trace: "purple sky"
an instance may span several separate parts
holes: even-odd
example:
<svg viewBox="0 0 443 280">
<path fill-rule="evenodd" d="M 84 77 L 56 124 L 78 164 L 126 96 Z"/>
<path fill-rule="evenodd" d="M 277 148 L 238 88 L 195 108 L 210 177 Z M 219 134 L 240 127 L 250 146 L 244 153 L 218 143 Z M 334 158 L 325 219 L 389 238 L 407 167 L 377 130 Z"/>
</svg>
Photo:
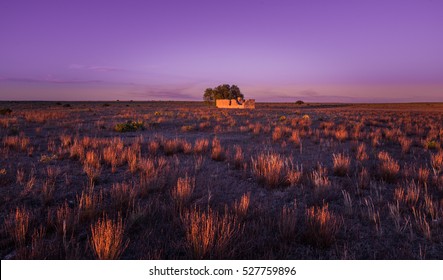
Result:
<svg viewBox="0 0 443 280">
<path fill-rule="evenodd" d="M 0 100 L 201 100 L 204 89 L 224 83 L 237 84 L 248 98 L 255 98 L 259 101 L 294 101 L 298 99 L 313 102 L 378 102 L 443 101 L 443 0 L 376 0 L 366 1 L 344 0 L 258 0 L 254 1 L 168 0 L 121 1 L 67 0 L 5 0 L 0 2 Z"/>
</svg>

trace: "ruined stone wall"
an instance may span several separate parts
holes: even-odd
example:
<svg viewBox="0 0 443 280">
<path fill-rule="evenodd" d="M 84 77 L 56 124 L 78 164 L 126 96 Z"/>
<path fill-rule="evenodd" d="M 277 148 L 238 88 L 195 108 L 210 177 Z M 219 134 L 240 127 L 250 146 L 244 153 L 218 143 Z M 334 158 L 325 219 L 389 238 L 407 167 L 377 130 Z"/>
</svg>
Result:
<svg viewBox="0 0 443 280">
<path fill-rule="evenodd" d="M 246 100 L 244 104 L 244 108 L 251 109 L 255 109 L 255 99 L 249 99 L 247 100 Z"/>
<path fill-rule="evenodd" d="M 224 108 L 239 109 L 243 109 L 247 108 L 250 109 L 254 109 L 255 107 L 255 100 L 252 99 L 244 101 L 242 104 L 239 104 L 236 99 L 230 99 L 232 100 L 226 99 L 217 99 L 216 102 L 216 107 L 219 108 Z"/>
</svg>

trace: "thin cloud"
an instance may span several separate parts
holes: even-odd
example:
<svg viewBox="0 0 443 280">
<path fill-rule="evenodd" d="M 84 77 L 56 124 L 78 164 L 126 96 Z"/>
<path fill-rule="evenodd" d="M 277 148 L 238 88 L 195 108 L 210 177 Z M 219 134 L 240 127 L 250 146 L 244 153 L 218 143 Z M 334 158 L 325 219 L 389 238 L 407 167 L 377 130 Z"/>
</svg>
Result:
<svg viewBox="0 0 443 280">
<path fill-rule="evenodd" d="M 309 97 L 318 96 L 322 95 L 318 92 L 313 90 L 302 90 L 304 91 L 300 91 L 299 94 L 303 96 L 311 96 Z"/>
<path fill-rule="evenodd" d="M 189 93 L 192 89 L 193 86 L 184 86 L 180 87 L 148 87 L 141 90 L 134 90 L 127 93 L 134 98 L 161 100 L 199 100 L 197 97 Z"/>
<path fill-rule="evenodd" d="M 124 69 L 116 67 L 109 66 L 91 65 L 74 64 L 70 64 L 68 68 L 70 69 L 81 70 L 88 70 L 98 72 L 116 72 L 125 71 Z"/>
<path fill-rule="evenodd" d="M 73 80 L 61 79 L 57 79 L 51 76 L 49 76 L 45 78 L 19 78 L 15 77 L 5 78 L 0 78 L 0 81 L 19 83 L 45 83 L 64 84 L 90 84 L 103 83 L 103 81 L 97 80 Z"/>
</svg>

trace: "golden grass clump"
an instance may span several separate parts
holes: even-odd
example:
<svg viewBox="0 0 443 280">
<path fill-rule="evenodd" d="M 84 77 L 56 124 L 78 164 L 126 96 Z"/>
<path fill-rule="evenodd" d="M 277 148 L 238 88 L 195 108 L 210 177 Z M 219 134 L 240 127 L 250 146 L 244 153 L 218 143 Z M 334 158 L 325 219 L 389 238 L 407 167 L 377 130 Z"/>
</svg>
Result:
<svg viewBox="0 0 443 280">
<path fill-rule="evenodd" d="M 420 167 L 417 174 L 417 178 L 419 182 L 419 183 L 426 184 L 428 181 L 429 175 L 430 177 L 430 172 L 428 168 Z"/>
<path fill-rule="evenodd" d="M 120 258 L 122 254 L 129 244 L 129 240 L 124 242 L 124 225 L 121 216 L 119 215 L 116 221 L 109 219 L 105 214 L 103 218 L 99 219 L 95 224 L 91 225 L 91 230 L 90 245 L 96 259 L 103 260 L 115 260 Z"/>
<path fill-rule="evenodd" d="M 378 155 L 379 161 L 380 159 L 379 168 L 380 176 L 387 182 L 394 182 L 400 170 L 400 166 L 397 161 L 390 156 L 389 153 L 388 153 L 384 151 L 380 151 Z"/>
<path fill-rule="evenodd" d="M 406 137 L 400 137 L 399 140 L 401 146 L 402 152 L 402 153 L 407 154 L 410 152 L 410 149 L 413 141 Z"/>
<path fill-rule="evenodd" d="M 431 155 L 430 160 L 431 166 L 433 169 L 435 174 L 437 174 L 442 171 L 443 167 L 443 151 L 440 151 L 440 152 L 432 154 Z"/>
<path fill-rule="evenodd" d="M 227 211 L 222 215 L 215 212 L 210 208 L 206 211 L 202 212 L 195 208 L 182 214 L 181 218 L 185 228 L 187 243 L 192 252 L 195 259 L 203 259 L 226 258 L 230 257 L 232 252 L 230 249 L 231 241 L 235 239 L 240 230 L 240 227 L 235 217 L 227 213 Z"/>
<path fill-rule="evenodd" d="M 317 170 L 313 170 L 310 175 L 310 179 L 311 183 L 316 190 L 322 190 L 327 188 L 331 186 L 331 182 L 328 177 L 326 168 L 320 165 L 317 168 Z"/>
<path fill-rule="evenodd" d="M 62 134 L 61 136 L 60 134 L 60 139 L 62 147 L 65 148 L 66 148 L 71 145 L 72 141 L 72 136 L 70 135 Z"/>
<path fill-rule="evenodd" d="M 182 148 L 184 153 L 187 154 L 188 154 L 192 153 L 193 149 L 192 143 L 188 142 L 187 140 L 183 140 L 182 143 Z"/>
<path fill-rule="evenodd" d="M 344 176 L 348 174 L 349 174 L 350 167 L 351 161 L 350 157 L 344 154 L 338 153 L 340 154 L 335 154 L 334 152 L 333 157 L 333 171 L 335 175 L 340 176 Z"/>
<path fill-rule="evenodd" d="M 87 151 L 85 158 L 83 162 L 83 169 L 87 176 L 89 180 L 90 186 L 92 186 L 99 178 L 101 173 L 101 169 L 100 158 L 97 153 L 91 150 L 92 151 Z"/>
<path fill-rule="evenodd" d="M 420 197 L 420 193 L 421 193 L 419 185 L 413 180 L 412 180 L 408 182 L 407 181 L 403 183 L 403 186 L 399 185 L 394 191 L 394 199 L 399 202 L 402 203 L 406 204 L 412 207 L 413 207 L 417 204 Z"/>
<path fill-rule="evenodd" d="M 69 150 L 71 159 L 72 158 L 74 158 L 78 159 L 83 160 L 85 156 L 85 149 L 78 139 L 75 139 L 72 145 Z"/>
<path fill-rule="evenodd" d="M 300 135 L 298 131 L 292 131 L 291 136 L 290 135 L 289 141 L 293 143 L 296 147 L 300 147 L 301 143 L 301 139 Z"/>
<path fill-rule="evenodd" d="M 149 153 L 154 155 L 157 154 L 158 149 L 160 148 L 160 144 L 155 140 L 153 140 L 148 143 L 148 149 Z"/>
<path fill-rule="evenodd" d="M 119 138 L 115 138 L 113 139 L 112 139 L 109 145 L 103 148 L 103 152 L 102 153 L 104 162 L 110 165 L 112 173 L 115 173 L 117 167 L 123 164 L 124 157 L 123 159 L 124 144 L 123 141 Z"/>
<path fill-rule="evenodd" d="M 361 162 L 365 161 L 369 159 L 369 157 L 366 152 L 366 145 L 363 143 L 361 143 L 357 148 L 356 159 Z"/>
<path fill-rule="evenodd" d="M 58 233 L 61 234 L 65 235 L 69 232 L 73 231 L 76 225 L 75 217 L 74 214 L 74 210 L 70 208 L 67 202 L 62 203 L 64 204 L 57 207 L 56 212 L 55 218 L 56 218 L 55 222 L 55 226 Z"/>
<path fill-rule="evenodd" d="M 283 137 L 284 133 L 283 129 L 280 127 L 275 127 L 272 133 L 272 139 L 273 141 L 277 141 L 281 139 Z"/>
<path fill-rule="evenodd" d="M 49 120 L 59 120 L 67 116 L 65 115 L 68 115 L 64 112 L 50 111 L 51 112 L 35 111 L 28 111 L 23 114 L 23 116 L 27 122 L 31 122 L 40 123 L 44 123 Z"/>
<path fill-rule="evenodd" d="M 187 203 L 190 198 L 195 187 L 195 177 L 189 177 L 186 173 L 185 177 L 182 177 L 178 178 L 176 186 L 173 189 L 171 193 L 172 197 L 180 208 L 181 208 Z"/>
<path fill-rule="evenodd" d="M 140 148 L 138 144 L 125 148 L 123 152 L 123 157 L 126 162 L 127 162 L 129 169 L 130 172 L 134 174 L 138 169 L 138 160 L 140 152 Z"/>
<path fill-rule="evenodd" d="M 347 128 L 341 127 L 336 130 L 334 134 L 336 139 L 340 142 L 344 142 L 347 138 L 348 140 L 348 133 L 346 129 Z"/>
<path fill-rule="evenodd" d="M 251 125 L 253 135 L 259 135 L 262 129 L 262 127 L 261 123 L 256 123 L 253 125 Z"/>
<path fill-rule="evenodd" d="M 238 217 L 242 218 L 246 217 L 249 208 L 250 202 L 250 192 L 243 194 L 240 200 L 234 202 L 234 211 L 237 215 Z"/>
<path fill-rule="evenodd" d="M 168 161 L 163 157 L 156 158 L 141 158 L 139 162 L 140 178 L 140 195 L 145 196 L 152 190 L 156 190 L 161 189 L 164 185 L 164 181 L 166 176 L 169 169 Z"/>
<path fill-rule="evenodd" d="M 241 169 L 243 167 L 244 159 L 243 152 L 241 146 L 237 145 L 234 146 L 235 151 L 234 158 L 234 165 L 236 169 Z"/>
<path fill-rule="evenodd" d="M 166 155 L 172 155 L 178 152 L 183 149 L 181 145 L 182 144 L 180 140 L 181 139 L 176 138 L 174 139 L 169 139 L 164 141 L 163 146 L 164 151 Z"/>
<path fill-rule="evenodd" d="M 321 207 L 311 207 L 307 209 L 306 216 L 307 230 L 306 234 L 306 238 L 312 243 L 320 247 L 329 247 L 335 240 L 340 228 L 340 221 L 336 215 L 329 211 L 328 204 L 325 204 Z"/>
<path fill-rule="evenodd" d="M 296 186 L 301 182 L 303 174 L 303 169 L 301 166 L 297 165 L 296 164 L 295 168 L 293 167 L 287 171 L 286 179 L 290 186 L 292 187 Z"/>
<path fill-rule="evenodd" d="M 30 139 L 29 137 L 25 137 L 22 133 L 20 136 L 8 136 L 4 137 L 3 142 L 6 147 L 9 147 L 18 150 L 23 151 L 27 151 L 28 146 L 30 143 Z"/>
<path fill-rule="evenodd" d="M 212 142 L 212 146 L 211 157 L 213 160 L 220 161 L 224 160 L 224 154 L 222 146 L 221 148 L 220 140 L 216 137 L 215 137 Z"/>
<path fill-rule="evenodd" d="M 13 211 L 6 217 L 5 222 L 5 228 L 6 230 L 14 241 L 17 247 L 21 247 L 25 245 L 29 228 L 30 219 L 31 215 L 24 207 L 22 208 L 17 207 L 15 211 Z"/>
<path fill-rule="evenodd" d="M 251 159 L 252 163 L 252 172 L 258 181 L 262 183 L 271 188 L 277 187 L 285 182 L 286 177 L 288 168 L 288 164 L 287 159 L 279 154 L 272 152 L 263 152 Z"/>
<path fill-rule="evenodd" d="M 103 194 L 101 190 L 99 194 L 95 193 L 91 190 L 88 191 L 82 191 L 81 195 L 77 196 L 78 210 L 78 219 L 81 221 L 92 219 L 95 215 L 96 214 L 99 207 L 102 203 L 103 199 Z"/>
<path fill-rule="evenodd" d="M 194 146 L 194 152 L 197 153 L 203 153 L 207 151 L 209 146 L 209 140 L 204 138 L 201 138 L 196 140 Z"/>
</svg>

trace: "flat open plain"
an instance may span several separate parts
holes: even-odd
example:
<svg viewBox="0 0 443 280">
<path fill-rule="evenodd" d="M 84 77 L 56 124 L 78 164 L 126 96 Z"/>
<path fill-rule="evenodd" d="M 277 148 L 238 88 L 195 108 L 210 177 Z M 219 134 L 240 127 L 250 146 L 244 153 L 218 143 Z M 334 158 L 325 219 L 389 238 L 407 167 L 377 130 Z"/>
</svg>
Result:
<svg viewBox="0 0 443 280">
<path fill-rule="evenodd" d="M 0 258 L 5 259 L 218 259 L 443 259 L 443 103 L 396 104 L 321 104 L 257 103 L 255 110 L 236 110 L 220 109 L 196 102 L 0 102 Z"/>
</svg>

